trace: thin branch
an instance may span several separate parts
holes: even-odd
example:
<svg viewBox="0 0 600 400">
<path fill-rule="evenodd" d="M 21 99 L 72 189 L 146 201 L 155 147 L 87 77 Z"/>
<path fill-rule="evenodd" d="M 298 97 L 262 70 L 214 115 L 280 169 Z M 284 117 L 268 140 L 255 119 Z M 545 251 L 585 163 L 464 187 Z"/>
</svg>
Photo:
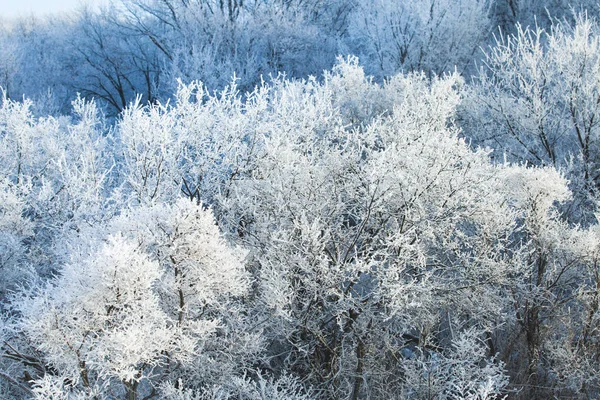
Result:
<svg viewBox="0 0 600 400">
<path fill-rule="evenodd" d="M 21 390 L 32 396 L 34 396 L 34 392 L 29 388 L 16 380 L 9 375 L 1 371 L 0 372 L 0 376 L 13 385 L 17 387 Z"/>
</svg>

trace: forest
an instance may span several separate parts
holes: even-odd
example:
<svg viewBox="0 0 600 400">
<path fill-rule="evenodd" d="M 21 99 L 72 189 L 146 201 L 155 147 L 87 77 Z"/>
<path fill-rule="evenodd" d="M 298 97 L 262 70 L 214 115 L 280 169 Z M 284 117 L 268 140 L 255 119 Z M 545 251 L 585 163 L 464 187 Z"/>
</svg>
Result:
<svg viewBox="0 0 600 400">
<path fill-rule="evenodd" d="M 600 4 L 590 0 L 116 0 L 100 10 L 83 6 L 71 14 L 0 18 L 0 400 L 330 400 L 339 399 L 495 400 L 600 399 Z"/>
</svg>

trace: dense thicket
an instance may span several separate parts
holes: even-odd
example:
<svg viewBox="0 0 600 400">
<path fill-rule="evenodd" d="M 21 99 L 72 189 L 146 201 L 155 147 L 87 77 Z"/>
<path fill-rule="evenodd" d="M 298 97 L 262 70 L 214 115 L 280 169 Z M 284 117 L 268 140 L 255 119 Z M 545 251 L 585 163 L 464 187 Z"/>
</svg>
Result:
<svg viewBox="0 0 600 400">
<path fill-rule="evenodd" d="M 538 2 L 465 0 L 247 1 L 125 0 L 99 13 L 85 10 L 72 17 L 8 21 L 0 34 L 0 84 L 4 89 L 0 110 L 0 393 L 7 399 L 392 399 L 498 399 L 595 398 L 600 396 L 600 229 L 597 212 L 600 177 L 600 26 L 592 16 L 595 5 Z"/>
</svg>

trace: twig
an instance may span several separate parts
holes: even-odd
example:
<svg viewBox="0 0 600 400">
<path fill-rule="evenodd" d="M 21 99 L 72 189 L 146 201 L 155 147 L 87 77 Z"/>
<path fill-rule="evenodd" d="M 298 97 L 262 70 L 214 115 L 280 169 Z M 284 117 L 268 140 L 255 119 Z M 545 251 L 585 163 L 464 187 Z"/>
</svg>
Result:
<svg viewBox="0 0 600 400">
<path fill-rule="evenodd" d="M 9 375 L 1 371 L 0 372 L 0 377 L 4 378 L 7 381 L 30 395 L 34 396 L 34 392 L 30 389 L 13 378 Z"/>
</svg>

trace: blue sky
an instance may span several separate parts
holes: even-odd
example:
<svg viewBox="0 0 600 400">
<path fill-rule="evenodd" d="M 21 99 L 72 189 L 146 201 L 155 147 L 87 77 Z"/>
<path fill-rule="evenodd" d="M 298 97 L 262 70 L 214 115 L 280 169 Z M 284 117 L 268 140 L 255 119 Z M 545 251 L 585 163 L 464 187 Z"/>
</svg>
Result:
<svg viewBox="0 0 600 400">
<path fill-rule="evenodd" d="M 98 4 L 107 3 L 109 0 L 0 0 L 0 17 L 13 17 L 21 15 L 26 15 L 32 12 L 37 15 L 41 15 L 49 13 L 60 13 L 75 10 L 79 5 L 83 3 Z"/>
</svg>

